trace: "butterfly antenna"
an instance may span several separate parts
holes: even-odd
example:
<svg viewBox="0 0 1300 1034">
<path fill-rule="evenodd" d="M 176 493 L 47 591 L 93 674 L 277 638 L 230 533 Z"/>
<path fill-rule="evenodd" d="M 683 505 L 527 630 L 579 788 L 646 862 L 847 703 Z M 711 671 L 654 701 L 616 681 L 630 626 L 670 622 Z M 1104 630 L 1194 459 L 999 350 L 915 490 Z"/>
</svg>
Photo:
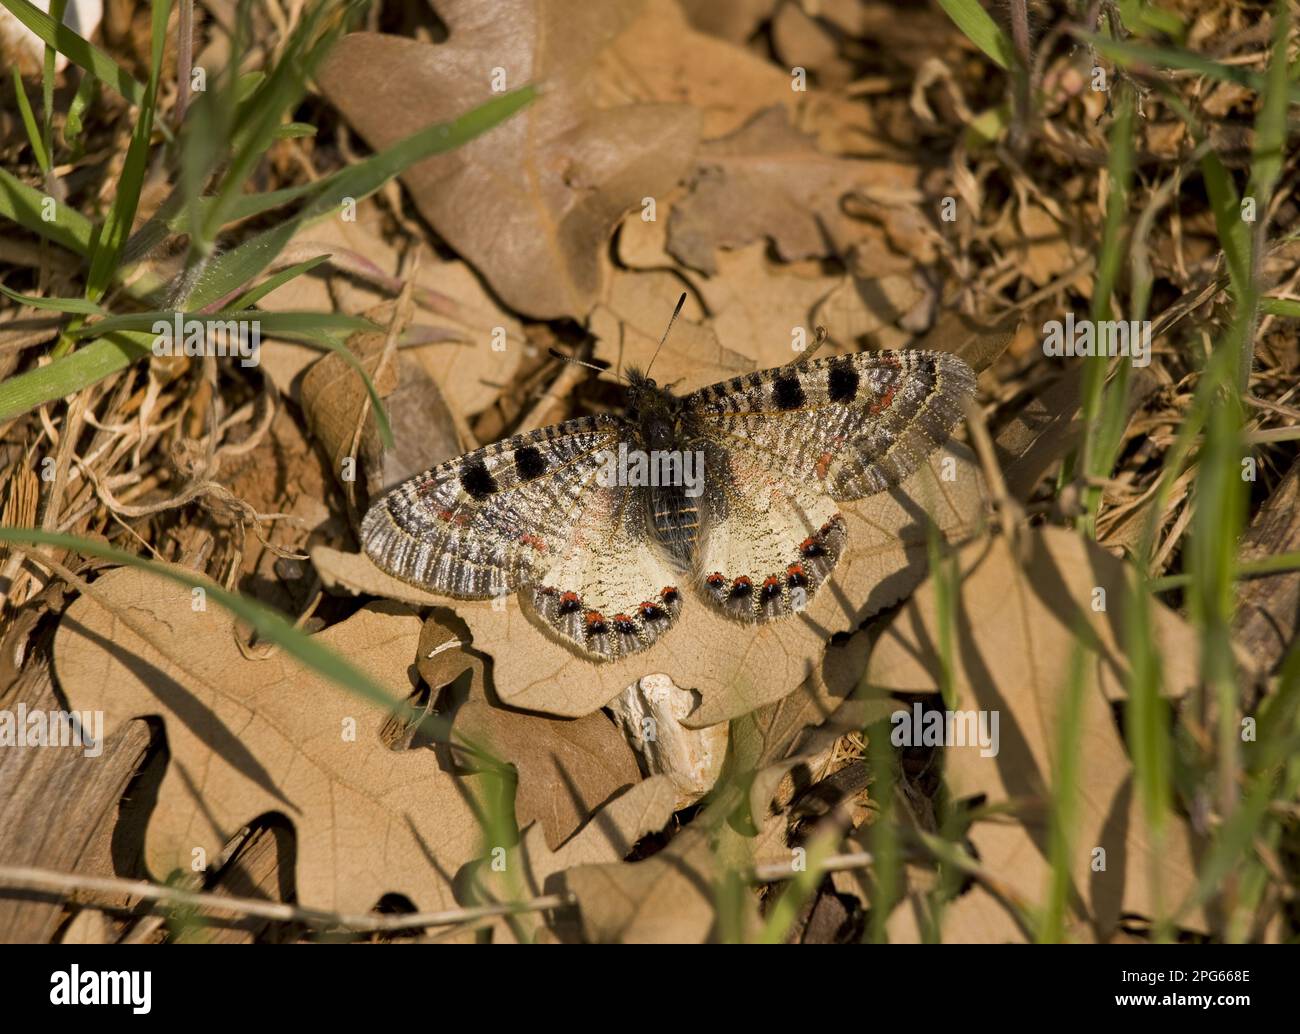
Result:
<svg viewBox="0 0 1300 1034">
<path fill-rule="evenodd" d="M 818 325 L 815 330 L 815 342 L 784 365 L 789 366 L 797 366 L 809 361 L 817 351 L 825 345 L 828 339 L 828 333 L 825 327 Z"/>
<path fill-rule="evenodd" d="M 565 362 L 589 368 L 600 373 L 608 372 L 609 368 L 608 364 L 602 365 L 573 357 L 565 355 L 553 347 L 548 348 L 549 355 Z"/>
<path fill-rule="evenodd" d="M 687 295 L 684 291 L 680 296 L 670 319 L 667 327 L 645 372 L 647 378 L 654 362 L 667 339 L 671 330 L 687 299 Z"/>
</svg>

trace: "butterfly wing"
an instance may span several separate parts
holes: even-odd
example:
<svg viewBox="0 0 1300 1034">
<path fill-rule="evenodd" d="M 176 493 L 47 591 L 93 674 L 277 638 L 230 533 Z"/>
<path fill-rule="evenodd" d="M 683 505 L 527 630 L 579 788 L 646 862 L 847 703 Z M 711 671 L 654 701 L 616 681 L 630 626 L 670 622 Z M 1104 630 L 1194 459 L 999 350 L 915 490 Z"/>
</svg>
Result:
<svg viewBox="0 0 1300 1034">
<path fill-rule="evenodd" d="M 441 594 L 469 599 L 500 596 L 525 586 L 532 586 L 531 604 L 547 624 L 584 651 L 597 656 L 617 656 L 645 648 L 672 623 L 681 605 L 671 566 L 663 560 L 646 526 L 643 492 L 601 482 L 600 472 L 627 432 L 621 419 L 601 414 L 573 420 L 486 446 L 413 477 L 377 501 L 366 514 L 360 531 L 363 548 L 380 568 L 404 581 Z"/>
<path fill-rule="evenodd" d="M 699 565 L 705 595 L 734 618 L 758 621 L 780 617 L 801 608 L 825 582 L 844 550 L 848 533 L 834 500 L 850 500 L 881 492 L 899 484 L 948 438 L 974 388 L 974 374 L 962 360 L 942 352 L 878 352 L 831 358 L 742 376 L 695 392 L 686 401 L 688 435 L 706 443 L 707 490 Z"/>
<path fill-rule="evenodd" d="M 411 478 L 374 503 L 362 521 L 362 546 L 380 568 L 400 579 L 438 593 L 469 599 L 499 596 L 538 579 L 567 546 L 577 520 L 579 503 L 600 466 L 603 451 L 617 449 L 622 423 L 613 416 L 583 417 L 486 446 Z"/>
<path fill-rule="evenodd" d="M 533 592 L 533 608 L 550 627 L 588 654 L 612 660 L 647 648 L 674 623 L 681 608 L 681 595 L 677 586 L 678 572 L 652 532 L 648 510 L 651 497 L 644 489 L 614 486 L 595 489 L 586 495 L 568 547 L 547 572 Z"/>
<path fill-rule="evenodd" d="M 785 472 L 789 478 L 808 484 L 838 500 L 862 498 L 894 487 L 917 469 L 928 455 L 948 438 L 961 417 L 963 401 L 974 393 L 974 373 L 962 359 L 947 353 L 912 351 L 885 351 L 827 358 L 738 377 L 697 391 L 686 399 L 688 416 L 698 433 L 755 454 L 757 461 Z"/>
</svg>

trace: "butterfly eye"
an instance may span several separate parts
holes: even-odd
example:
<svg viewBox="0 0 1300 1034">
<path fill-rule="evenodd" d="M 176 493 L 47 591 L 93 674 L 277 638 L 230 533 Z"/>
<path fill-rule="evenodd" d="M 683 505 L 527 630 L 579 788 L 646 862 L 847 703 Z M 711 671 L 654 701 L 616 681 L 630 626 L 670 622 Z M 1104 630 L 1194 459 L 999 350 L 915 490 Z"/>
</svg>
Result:
<svg viewBox="0 0 1300 1034">
<path fill-rule="evenodd" d="M 646 378 L 646 384 L 651 387 L 656 387 L 656 381 L 651 378 Z"/>
</svg>

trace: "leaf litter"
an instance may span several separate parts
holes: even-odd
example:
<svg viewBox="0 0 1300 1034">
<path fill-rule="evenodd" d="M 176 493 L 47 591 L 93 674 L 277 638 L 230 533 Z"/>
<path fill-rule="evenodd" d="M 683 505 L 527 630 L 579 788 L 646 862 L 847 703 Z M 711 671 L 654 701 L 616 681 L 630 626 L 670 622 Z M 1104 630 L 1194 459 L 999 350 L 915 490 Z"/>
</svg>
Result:
<svg viewBox="0 0 1300 1034">
<path fill-rule="evenodd" d="M 42 590 L 53 570 L 18 550 L 0 554 L 6 659 L 48 650 L 69 708 L 104 710 L 107 732 L 139 717 L 158 718 L 168 756 L 142 842 L 143 876 L 195 874 L 220 887 L 224 848 L 260 816 L 283 814 L 293 826 L 295 899 L 312 908 L 362 913 L 392 894 L 428 911 L 558 895 L 564 906 L 491 919 L 494 941 L 756 939 L 792 901 L 782 897 L 791 853 L 823 841 L 870 854 L 878 808 L 870 740 L 897 711 L 954 705 L 1000 717 L 998 756 L 951 745 L 901 760 L 912 823 L 901 897 L 883 923 L 891 940 L 994 941 L 1031 939 L 1054 872 L 1048 820 L 1072 650 L 1086 643 L 1065 937 L 1093 942 L 1147 936 L 1196 886 L 1197 861 L 1221 819 L 1203 798 L 1183 791 L 1158 843 L 1145 827 L 1124 729 L 1132 671 L 1125 636 L 1133 557 L 1153 512 L 1161 533 L 1151 576 L 1183 572 L 1197 480 L 1189 466 L 1156 511 L 1155 482 L 1191 401 L 1205 342 L 1186 328 L 1190 312 L 1217 333 L 1228 321 L 1214 218 L 1201 199 L 1183 192 L 1179 218 L 1150 222 L 1146 249 L 1164 310 L 1151 371 L 1136 379 L 1091 544 L 1069 529 L 1083 485 L 1068 459 L 1080 432 L 1078 369 L 1041 356 L 1036 326 L 1093 300 L 1111 100 L 1085 86 L 1096 55 L 1038 38 L 1040 127 L 1021 138 L 1001 78 L 939 11 L 854 0 L 826 4 L 507 0 L 438 4 L 446 39 L 408 10 L 344 38 L 322 68 L 308 109 L 318 132 L 274 141 L 249 192 L 295 186 L 434 122 L 457 117 L 505 88 L 541 84 L 535 103 L 464 147 L 418 164 L 349 213 L 300 226 L 268 272 L 327 255 L 326 262 L 259 299 L 260 310 L 365 314 L 384 330 L 349 340 L 390 411 L 398 447 L 381 451 L 369 397 L 350 365 L 298 342 L 267 341 L 262 369 L 242 375 L 200 360 L 151 360 L 5 424 L 4 524 L 61 528 L 135 549 L 273 604 L 392 693 L 392 712 L 365 703 L 245 633 L 228 614 L 138 570 L 83 571 L 92 589 L 61 611 Z M 618 664 L 590 665 L 531 623 L 519 606 L 446 600 L 393 581 L 356 553 L 352 535 L 366 498 L 417 470 L 522 428 L 620 405 L 619 373 L 649 362 L 679 294 L 689 300 L 654 369 L 680 391 L 795 360 L 825 327 L 824 356 L 886 346 L 954 350 L 977 368 L 993 453 L 955 441 L 895 493 L 845 506 L 852 550 L 805 616 L 745 634 L 698 603 L 655 648 Z M 727 763 L 709 795 L 682 811 L 681 783 L 652 771 L 606 708 L 646 676 L 665 677 L 695 700 L 684 727 L 727 731 Z M 1165 693 L 1182 734 L 1204 737 L 1196 615 L 1178 589 L 1151 602 Z M 877 873 L 871 860 L 828 875 L 782 937 L 830 940 L 872 913 Z M 1289 427 L 1297 355 L 1294 323 L 1266 315 L 1257 342 L 1255 433 Z M 1148 93 L 1143 184 L 1130 214 L 1195 173 L 1182 118 Z M 106 96 L 86 120 L 100 147 L 64 154 L 81 179 L 57 179 L 88 212 L 112 192 L 125 108 Z M 76 264 L 16 237 L 0 255 L 7 285 L 52 297 L 79 294 Z M 1185 75 L 1171 86 L 1213 123 L 1218 143 L 1249 134 L 1254 91 Z M 1264 68 L 1238 12 L 1213 3 L 1186 29 L 1189 49 L 1219 39 L 1235 63 Z M 49 335 L 24 308 L 0 326 L 0 365 L 31 367 Z M 139 308 L 178 271 L 185 236 L 135 262 L 128 304 Z M 971 821 L 954 848 L 975 874 L 953 893 L 933 821 L 948 806 Z M 1290 437 L 1261 438 L 1255 508 L 1295 458 Z M 1294 287 L 1299 253 L 1283 241 L 1264 256 L 1269 282 Z M 1269 892 L 1257 921 L 1276 938 L 1287 921 L 1281 892 Z M 1222 935 L 1221 920 L 1197 907 L 1178 916 L 1185 933 Z M 148 28 L 108 42 L 146 65 Z M 147 218 L 168 193 L 159 164 L 138 213 Z M 599 378 L 551 358 L 548 349 L 610 365 Z M 41 176 L 11 139 L 5 161 L 35 185 Z M 279 25 L 256 11 L 262 39 L 284 40 L 301 13 Z M 431 722 L 402 727 L 394 712 L 415 700 Z M 59 623 L 51 646 L 31 634 L 49 607 Z M 951 548 L 957 585 L 926 571 Z M 1274 874 L 1295 865 L 1259 841 Z M 55 479 L 31 476 L 44 456 L 56 460 Z M 809 75 L 809 89 L 792 89 L 793 66 Z M 231 245 L 257 228 L 231 224 Z M 955 198 L 956 222 L 933 213 Z M 93 939 L 123 934 L 107 920 Z"/>
</svg>

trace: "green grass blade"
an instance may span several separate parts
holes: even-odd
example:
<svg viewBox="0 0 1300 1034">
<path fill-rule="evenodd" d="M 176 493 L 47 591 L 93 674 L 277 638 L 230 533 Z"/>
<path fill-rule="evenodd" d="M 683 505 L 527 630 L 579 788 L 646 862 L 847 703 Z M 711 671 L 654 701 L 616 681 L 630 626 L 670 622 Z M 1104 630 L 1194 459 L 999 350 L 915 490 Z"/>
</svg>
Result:
<svg viewBox="0 0 1300 1034">
<path fill-rule="evenodd" d="M 1095 284 L 1089 315 L 1095 326 L 1113 317 L 1112 299 L 1120 270 L 1127 251 L 1123 241 L 1134 162 L 1134 98 L 1131 89 L 1122 89 L 1117 102 L 1117 113 L 1109 138 L 1109 189 Z M 1084 473 L 1097 479 L 1109 476 L 1122 436 L 1125 417 L 1130 358 L 1121 362 L 1118 374 L 1110 384 L 1105 383 L 1111 360 L 1103 354 L 1086 359 L 1082 391 L 1082 407 L 1085 430 L 1083 465 Z M 1091 536 L 1095 534 L 1095 522 L 1102 495 L 1100 488 L 1091 485 L 1084 492 L 1086 508 L 1082 522 L 1084 530 Z"/>
<path fill-rule="evenodd" d="M 1217 235 L 1224 253 L 1232 291 L 1235 297 L 1239 298 L 1250 275 L 1250 244 L 1248 224 L 1242 220 L 1241 203 L 1230 175 L 1216 154 L 1208 152 L 1200 163 L 1216 226 Z"/>
<path fill-rule="evenodd" d="M 982 52 L 1003 69 L 1009 70 L 1014 62 L 1014 49 L 1009 38 L 976 0 L 939 0 L 940 5 L 954 23 Z"/>
<path fill-rule="evenodd" d="M 49 198 L 48 204 L 53 206 L 53 218 L 48 220 L 42 217 L 47 208 L 47 195 L 23 183 L 6 170 L 0 168 L 0 216 L 17 223 L 26 229 L 83 257 L 89 256 L 94 230 L 93 224 L 73 208 Z"/>
<path fill-rule="evenodd" d="M 43 49 L 42 80 L 42 104 L 43 124 L 42 131 L 43 147 L 49 161 L 53 165 L 53 138 L 54 94 L 56 74 L 56 51 L 47 44 Z M 57 23 L 63 23 L 68 0 L 51 0 L 49 7 L 49 15 Z M 47 177 L 50 169 L 44 169 Z"/>
<path fill-rule="evenodd" d="M 341 31 L 341 24 L 321 32 L 321 24 L 337 5 L 327 2 L 319 2 L 312 6 L 296 27 L 271 71 L 243 105 L 233 132 L 233 154 L 213 201 L 204 218 L 201 230 L 201 242 L 214 240 L 234 199 L 240 194 L 252 171 L 274 139 L 284 113 L 293 109 L 305 92 L 308 78 Z"/>
<path fill-rule="evenodd" d="M 1098 51 L 1121 67 L 1128 68 L 1140 65 L 1191 71 L 1219 81 L 1233 83 L 1261 92 L 1266 88 L 1265 76 L 1234 66 L 1225 65 L 1199 54 L 1177 48 L 1156 46 L 1127 40 L 1121 41 L 1098 35 L 1083 33 L 1080 38 L 1095 47 Z M 1300 85 L 1290 84 L 1285 92 L 1290 102 L 1300 102 Z"/>
<path fill-rule="evenodd" d="M 99 80 L 90 75 L 83 75 L 65 118 L 63 136 L 66 143 L 72 144 L 80 137 L 84 129 L 83 122 L 84 113 L 92 102 Z"/>
<path fill-rule="evenodd" d="M 187 300 L 188 307 L 200 309 L 241 289 L 270 264 L 297 231 L 312 220 L 337 212 L 345 197 L 360 201 L 416 162 L 452 150 L 491 129 L 531 102 L 537 94 L 536 87 L 526 86 L 490 101 L 451 122 L 426 127 L 392 146 L 321 181 L 303 209 L 283 223 L 215 257 L 201 273 Z"/>
<path fill-rule="evenodd" d="M 1271 196 L 1281 170 L 1287 135 L 1288 84 L 1287 45 L 1290 22 L 1290 13 L 1287 0 L 1279 0 L 1274 4 L 1272 54 L 1264 79 L 1262 105 L 1257 117 L 1251 176 L 1246 192 L 1264 204 Z M 1258 217 L 1263 218 L 1265 213 L 1261 211 Z"/>
<path fill-rule="evenodd" d="M 237 311 L 247 309 L 277 288 L 317 267 L 333 256 L 327 254 L 315 257 L 287 268 L 270 277 L 260 285 L 248 291 L 230 304 L 227 311 Z"/>
<path fill-rule="evenodd" d="M 27 0 L 0 0 L 1 4 L 47 45 L 113 89 L 132 104 L 142 104 L 146 89 L 106 54 Z"/>
<path fill-rule="evenodd" d="M 152 43 L 150 80 L 140 104 L 136 123 L 123 165 L 111 207 L 96 242 L 86 283 L 86 298 L 97 302 L 106 291 L 118 267 L 120 254 L 130 232 L 142 188 L 149 155 L 170 0 L 152 0 Z"/>
<path fill-rule="evenodd" d="M 13 85 L 19 112 L 37 163 L 43 173 L 48 175 L 50 171 L 50 160 L 26 92 L 18 66 L 15 64 L 12 68 Z"/>
<path fill-rule="evenodd" d="M 119 335 L 90 342 L 73 353 L 0 382 L 0 421 L 16 417 L 50 401 L 71 395 L 126 367 L 132 362 L 151 355 L 152 335 Z"/>
<path fill-rule="evenodd" d="M 1085 629 L 1077 632 L 1071 655 L 1069 678 L 1063 697 L 1064 705 L 1057 718 L 1057 739 L 1051 791 L 1051 809 L 1049 839 L 1049 859 L 1051 866 L 1048 890 L 1038 933 L 1039 943 L 1059 943 L 1063 941 L 1072 880 L 1074 852 L 1081 846 L 1073 842 L 1078 824 L 1078 785 L 1082 754 L 1081 740 L 1082 710 L 1085 688 L 1085 661 L 1089 659 Z"/>
<path fill-rule="evenodd" d="M 1287 318 L 1300 318 L 1300 300 L 1266 297 L 1261 300 L 1260 306 L 1261 311 L 1267 314 Z"/>
<path fill-rule="evenodd" d="M 376 331 L 381 329 L 374 323 L 361 317 L 331 312 L 255 312 L 227 310 L 204 314 L 186 313 L 170 310 L 153 310 L 115 316 L 77 328 L 69 333 L 77 337 L 102 336 L 106 334 L 127 331 L 141 332 L 153 330 L 156 323 L 163 322 L 171 327 L 178 316 L 184 321 L 209 322 L 222 322 L 233 321 L 258 324 L 262 333 L 283 336 L 317 333 L 332 334 L 343 332 Z"/>
<path fill-rule="evenodd" d="M 0 293 L 26 306 L 39 309 L 85 315 L 106 315 L 105 309 L 82 298 L 53 298 L 33 296 L 12 291 L 0 283 Z"/>
</svg>

